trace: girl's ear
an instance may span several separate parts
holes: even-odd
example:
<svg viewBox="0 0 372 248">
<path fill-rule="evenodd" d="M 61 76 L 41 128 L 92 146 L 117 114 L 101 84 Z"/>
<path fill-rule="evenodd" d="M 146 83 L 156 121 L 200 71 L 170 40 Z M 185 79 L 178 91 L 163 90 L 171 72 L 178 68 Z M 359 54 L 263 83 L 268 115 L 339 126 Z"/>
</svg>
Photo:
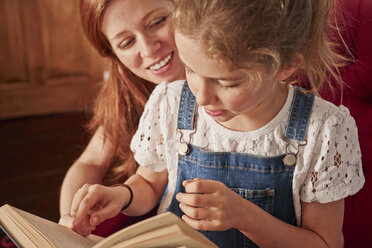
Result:
<svg viewBox="0 0 372 248">
<path fill-rule="evenodd" d="M 289 62 L 285 64 L 284 68 L 278 71 L 275 77 L 275 79 L 284 81 L 286 79 L 293 75 L 303 63 L 304 62 L 304 58 L 302 54 L 296 53 Z"/>
</svg>

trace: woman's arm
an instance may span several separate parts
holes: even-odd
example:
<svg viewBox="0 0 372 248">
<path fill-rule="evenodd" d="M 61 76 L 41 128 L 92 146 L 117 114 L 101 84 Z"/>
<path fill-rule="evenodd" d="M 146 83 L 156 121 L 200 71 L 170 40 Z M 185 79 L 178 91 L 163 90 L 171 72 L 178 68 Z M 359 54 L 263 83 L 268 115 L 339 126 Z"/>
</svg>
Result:
<svg viewBox="0 0 372 248">
<path fill-rule="evenodd" d="M 112 187 L 108 187 L 97 184 L 91 185 L 85 183 L 77 192 L 74 197 L 71 208 L 71 216 L 75 217 L 72 228 L 77 232 L 85 236 L 89 234 L 94 227 L 103 221 L 116 215 L 121 211 L 122 207 L 127 205 L 130 199 L 130 192 L 128 188 L 117 185 Z M 167 184 L 168 178 L 167 170 L 160 172 L 155 172 L 140 166 L 136 174 L 130 177 L 125 183 L 132 189 L 133 195 L 133 199 L 127 209 L 123 212 L 130 216 L 136 216 L 146 214 L 155 207 L 163 193 Z"/>
<path fill-rule="evenodd" d="M 61 218 L 59 223 L 70 227 L 72 222 L 70 216 L 71 204 L 74 196 L 78 189 L 85 184 L 101 184 L 103 178 L 108 172 L 110 165 L 110 161 L 113 155 L 113 148 L 109 140 L 103 140 L 103 129 L 99 128 L 95 133 L 84 151 L 69 169 L 63 181 L 60 196 L 60 212 Z"/>
</svg>

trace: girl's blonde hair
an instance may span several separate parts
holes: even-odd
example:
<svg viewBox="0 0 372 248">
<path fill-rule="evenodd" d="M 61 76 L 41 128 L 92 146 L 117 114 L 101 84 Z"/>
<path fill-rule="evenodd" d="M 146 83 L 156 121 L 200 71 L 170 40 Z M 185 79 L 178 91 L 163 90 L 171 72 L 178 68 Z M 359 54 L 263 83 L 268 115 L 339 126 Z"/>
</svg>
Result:
<svg viewBox="0 0 372 248">
<path fill-rule="evenodd" d="M 326 33 L 328 25 L 328 16 L 333 0 L 202 0 L 174 0 L 174 24 L 176 31 L 181 33 L 191 38 L 201 39 L 207 55 L 215 59 L 221 60 L 228 64 L 230 68 L 241 68 L 248 61 L 264 62 L 268 66 L 272 73 L 291 65 L 293 57 L 297 54 L 302 54 L 304 58 L 304 63 L 295 75 L 301 77 L 306 76 L 312 91 L 317 92 L 329 76 L 339 78 L 338 67 L 343 65 L 343 58 L 332 50 L 332 44 L 327 40 Z"/>
<path fill-rule="evenodd" d="M 120 62 L 102 31 L 101 26 L 102 19 L 104 12 L 111 2 L 111 0 L 80 0 L 80 12 L 83 29 L 88 40 L 102 56 L 107 58 L 109 62 L 109 79 L 102 83 L 100 90 L 95 102 L 94 115 L 87 127 L 94 133 L 99 127 L 103 127 L 105 140 L 106 138 L 113 144 L 115 156 L 111 162 L 112 166 L 109 174 L 106 180 L 110 183 L 121 181 L 134 174 L 138 166 L 129 147 L 131 139 L 138 127 L 139 120 L 149 96 L 154 88 L 154 84 L 135 75 Z"/>
</svg>

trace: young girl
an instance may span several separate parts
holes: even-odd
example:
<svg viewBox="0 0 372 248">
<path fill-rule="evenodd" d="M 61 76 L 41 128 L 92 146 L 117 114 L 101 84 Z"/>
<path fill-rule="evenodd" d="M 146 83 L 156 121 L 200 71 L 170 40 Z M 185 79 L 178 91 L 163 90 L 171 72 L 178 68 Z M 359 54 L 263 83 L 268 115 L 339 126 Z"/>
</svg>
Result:
<svg viewBox="0 0 372 248">
<path fill-rule="evenodd" d="M 128 179 L 125 184 L 109 188 L 97 185 L 82 187 L 75 196 L 71 214 L 76 217 L 74 225 L 77 232 L 86 227 L 81 220 L 90 214 L 90 225 L 94 225 L 124 209 L 124 213 L 131 215 L 143 214 L 151 209 L 161 197 L 167 184 L 168 189 L 160 204 L 159 212 L 170 211 L 183 218 L 186 223 L 199 230 L 220 247 L 342 247 L 343 199 L 359 190 L 364 182 L 361 166 L 361 159 L 355 123 L 345 107 L 338 107 L 296 87 L 290 86 L 291 79 L 298 73 L 307 75 L 315 92 L 320 87 L 327 73 L 334 73 L 335 57 L 325 39 L 325 32 L 330 1 L 304 0 L 271 1 L 253 0 L 249 1 L 231 0 L 176 0 L 174 12 L 175 40 L 186 69 L 187 82 L 181 81 L 170 84 L 160 84 L 153 92 L 147 104 L 138 129 L 131 143 L 131 147 L 140 166 L 136 174 Z"/>
</svg>

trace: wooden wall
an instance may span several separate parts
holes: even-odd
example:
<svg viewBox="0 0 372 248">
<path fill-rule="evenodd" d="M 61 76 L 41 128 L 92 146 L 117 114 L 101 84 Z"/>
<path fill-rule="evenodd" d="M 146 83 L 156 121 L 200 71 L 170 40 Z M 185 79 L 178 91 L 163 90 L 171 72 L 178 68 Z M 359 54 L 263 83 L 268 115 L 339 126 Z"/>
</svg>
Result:
<svg viewBox="0 0 372 248">
<path fill-rule="evenodd" d="M 0 0 L 0 119 L 6 119 L 17 117 L 71 111 L 86 110 L 89 106 L 94 84 L 102 79 L 104 65 L 104 61 L 89 44 L 84 36 L 81 26 L 77 0 Z"/>
</svg>

